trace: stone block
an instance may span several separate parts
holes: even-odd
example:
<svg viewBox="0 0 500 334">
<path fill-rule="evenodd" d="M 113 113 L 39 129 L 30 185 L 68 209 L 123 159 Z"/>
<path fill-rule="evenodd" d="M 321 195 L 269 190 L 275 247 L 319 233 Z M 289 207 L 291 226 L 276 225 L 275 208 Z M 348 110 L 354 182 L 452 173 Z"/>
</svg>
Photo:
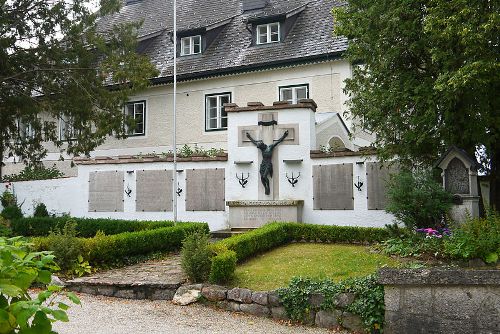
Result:
<svg viewBox="0 0 500 334">
<path fill-rule="evenodd" d="M 240 288 L 233 288 L 227 292 L 227 299 L 239 302 L 248 304 L 252 303 L 252 291 L 248 289 Z"/>
<path fill-rule="evenodd" d="M 175 292 L 174 290 L 164 289 L 155 289 L 152 293 L 149 298 L 153 300 L 172 300 L 175 294 Z"/>
<path fill-rule="evenodd" d="M 316 316 L 316 312 L 312 310 L 310 310 L 308 314 L 306 314 L 304 321 L 304 323 L 310 325 L 314 325 Z"/>
<path fill-rule="evenodd" d="M 257 291 L 252 293 L 252 301 L 255 303 L 262 305 L 268 305 L 268 293 L 266 292 L 261 292 Z"/>
<path fill-rule="evenodd" d="M 281 306 L 276 306 L 278 307 L 271 307 L 270 309 L 272 318 L 281 320 L 285 320 L 288 319 L 287 313 L 285 308 Z"/>
<path fill-rule="evenodd" d="M 384 291 L 385 297 L 384 295 L 385 310 L 388 311 L 398 311 L 400 308 L 400 287 L 386 286 L 384 287 Z"/>
<path fill-rule="evenodd" d="M 117 290 L 114 296 L 118 298 L 131 299 L 136 299 L 135 291 L 132 289 L 121 289 Z"/>
<path fill-rule="evenodd" d="M 408 313 L 414 314 L 427 315 L 432 315 L 432 303 L 433 299 L 432 292 L 432 288 L 428 287 L 422 287 L 409 287 L 405 288 L 402 292 L 403 296 L 403 305 L 399 307 L 404 307 Z"/>
<path fill-rule="evenodd" d="M 190 290 L 184 291 L 184 289 L 178 289 L 176 293 L 173 298 L 172 302 L 177 305 L 185 306 L 194 303 L 198 301 L 198 300 L 201 296 L 201 292 L 198 290 Z"/>
<path fill-rule="evenodd" d="M 115 288 L 112 286 L 98 286 L 97 289 L 97 294 L 105 296 L 113 296 L 115 292 Z"/>
<path fill-rule="evenodd" d="M 313 307 L 318 308 L 319 308 L 324 301 L 324 295 L 317 293 L 312 293 L 309 298 L 309 302 Z"/>
<path fill-rule="evenodd" d="M 316 313 L 315 321 L 315 325 L 322 328 L 334 328 L 338 326 L 339 324 L 339 320 L 342 314 L 341 311 L 325 311 L 323 310 Z"/>
<path fill-rule="evenodd" d="M 96 295 L 97 293 L 97 288 L 96 286 L 86 285 L 82 285 L 80 291 L 82 293 Z"/>
<path fill-rule="evenodd" d="M 203 297 L 210 301 L 221 301 L 226 299 L 227 291 L 227 289 L 223 287 L 214 285 L 211 285 L 203 287 L 201 294 L 202 293 Z"/>
<path fill-rule="evenodd" d="M 477 311 L 481 300 L 483 296 L 481 292 L 472 293 L 467 287 L 453 286 L 448 287 L 440 287 L 435 289 L 434 302 L 434 309 L 439 311 L 440 315 L 444 318 L 451 319 L 468 319 L 470 320 Z"/>
<path fill-rule="evenodd" d="M 341 323 L 342 321 L 342 326 L 349 330 L 357 332 L 364 332 L 365 328 L 364 324 L 360 316 L 353 314 L 349 312 L 345 312 L 342 314 Z"/>
<path fill-rule="evenodd" d="M 236 312 L 240 312 L 240 304 L 236 302 L 229 301 L 223 300 L 225 301 L 219 301 L 216 303 L 217 307 L 221 308 L 228 311 Z"/>
<path fill-rule="evenodd" d="M 240 311 L 246 313 L 258 316 L 270 316 L 270 311 L 268 307 L 262 305 L 256 304 L 241 304 L 240 307 Z"/>
<path fill-rule="evenodd" d="M 282 305 L 281 301 L 277 293 L 278 292 L 273 291 L 268 293 L 268 303 L 270 306 L 277 307 Z"/>
<path fill-rule="evenodd" d="M 338 295 L 335 301 L 335 305 L 340 308 L 344 308 L 351 304 L 352 304 L 355 299 L 356 295 L 353 293 L 342 293 Z"/>
</svg>

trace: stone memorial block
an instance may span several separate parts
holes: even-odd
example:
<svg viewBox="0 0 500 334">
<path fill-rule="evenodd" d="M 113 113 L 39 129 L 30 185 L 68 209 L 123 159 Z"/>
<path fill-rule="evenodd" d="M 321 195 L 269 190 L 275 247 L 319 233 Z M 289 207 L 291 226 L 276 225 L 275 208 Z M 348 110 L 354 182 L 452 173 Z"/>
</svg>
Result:
<svg viewBox="0 0 500 334">
<path fill-rule="evenodd" d="M 172 201 L 172 171 L 162 170 L 144 170 L 136 172 L 136 211 L 153 212 L 172 211 L 173 206 Z"/>
<path fill-rule="evenodd" d="M 124 212 L 124 172 L 120 171 L 106 171 L 102 172 L 89 172 L 89 212 Z"/>
<path fill-rule="evenodd" d="M 387 183 L 390 179 L 390 175 L 397 173 L 398 167 L 394 165 L 385 165 L 378 162 L 368 162 L 366 164 L 367 192 L 368 210 L 384 210 L 386 206 L 387 202 Z"/>
<path fill-rule="evenodd" d="M 229 218 L 232 228 L 258 228 L 270 222 L 278 221 L 283 222 L 302 222 L 302 218 L 303 200 L 274 200 L 272 201 L 228 201 L 227 204 L 229 208 Z"/>
<path fill-rule="evenodd" d="M 313 167 L 313 192 L 314 196 L 313 201 L 315 210 L 354 210 L 353 183 L 353 163 L 347 163 L 345 164 L 319 165 Z"/>
<path fill-rule="evenodd" d="M 187 170 L 186 175 L 186 211 L 225 211 L 225 170 L 220 168 L 214 169 L 197 169 Z"/>
<path fill-rule="evenodd" d="M 455 157 L 449 163 L 445 171 L 445 190 L 453 194 L 470 194 L 469 177 L 469 172 L 462 161 Z"/>
</svg>

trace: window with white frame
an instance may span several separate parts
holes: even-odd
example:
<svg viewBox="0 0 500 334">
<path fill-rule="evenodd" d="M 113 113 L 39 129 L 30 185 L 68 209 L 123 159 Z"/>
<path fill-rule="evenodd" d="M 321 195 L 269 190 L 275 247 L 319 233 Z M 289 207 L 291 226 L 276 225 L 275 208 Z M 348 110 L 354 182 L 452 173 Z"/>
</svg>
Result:
<svg viewBox="0 0 500 334">
<path fill-rule="evenodd" d="M 306 84 L 302 85 L 287 86 L 279 87 L 280 101 L 286 101 L 292 104 L 296 104 L 302 99 L 308 99 L 309 97 L 309 86 Z"/>
<path fill-rule="evenodd" d="M 23 122 L 22 120 L 18 119 L 17 120 L 17 129 L 19 138 L 25 140 L 34 138 L 35 134 L 33 127 L 30 123 Z"/>
<path fill-rule="evenodd" d="M 220 130 L 227 129 L 227 112 L 225 111 L 224 104 L 227 103 L 231 103 L 231 93 L 223 93 L 217 94 L 206 95 L 206 103 L 205 101 L 206 109 L 206 131 L 215 130 Z"/>
<path fill-rule="evenodd" d="M 146 101 L 138 101 L 136 102 L 130 102 L 125 105 L 125 114 L 129 117 L 134 120 L 134 126 L 128 129 L 129 136 L 138 136 L 145 135 L 146 110 Z"/>
<path fill-rule="evenodd" d="M 193 36 L 185 37 L 181 38 L 181 56 L 184 56 L 197 54 L 201 53 L 201 35 L 195 35 L 197 36 Z"/>
<path fill-rule="evenodd" d="M 76 133 L 74 127 L 74 119 L 70 116 L 66 115 L 62 115 L 59 120 L 59 140 L 64 141 L 72 140 L 76 137 Z"/>
<path fill-rule="evenodd" d="M 278 22 L 274 22 L 276 23 L 271 23 L 267 24 L 259 25 L 256 27 L 257 39 L 257 44 L 265 44 L 279 42 L 280 40 L 280 23 Z"/>
</svg>

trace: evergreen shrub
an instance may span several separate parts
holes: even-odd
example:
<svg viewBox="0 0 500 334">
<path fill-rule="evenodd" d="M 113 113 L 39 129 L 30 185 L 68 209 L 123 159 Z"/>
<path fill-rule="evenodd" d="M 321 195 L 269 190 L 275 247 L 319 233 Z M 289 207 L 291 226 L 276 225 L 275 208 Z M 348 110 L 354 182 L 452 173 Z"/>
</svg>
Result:
<svg viewBox="0 0 500 334">
<path fill-rule="evenodd" d="M 39 203 L 35 205 L 33 217 L 48 217 L 49 215 L 46 205 L 43 203 Z"/>
<path fill-rule="evenodd" d="M 211 262 L 211 252 L 209 248 L 209 235 L 203 231 L 196 231 L 188 235 L 187 235 L 183 242 L 181 252 L 181 265 L 190 280 L 195 283 L 203 282 L 207 280 L 210 272 Z"/>
<path fill-rule="evenodd" d="M 73 220 L 76 224 L 76 230 L 80 237 L 87 238 L 95 236 L 98 231 L 102 231 L 107 235 L 112 235 L 127 232 L 132 232 L 174 226 L 173 222 L 169 221 L 133 221 L 127 220 L 105 219 L 75 218 L 73 217 L 61 216 L 63 217 L 32 217 L 12 220 L 11 224 L 14 235 L 31 236 L 48 236 L 51 230 L 62 229 L 68 220 Z"/>
</svg>

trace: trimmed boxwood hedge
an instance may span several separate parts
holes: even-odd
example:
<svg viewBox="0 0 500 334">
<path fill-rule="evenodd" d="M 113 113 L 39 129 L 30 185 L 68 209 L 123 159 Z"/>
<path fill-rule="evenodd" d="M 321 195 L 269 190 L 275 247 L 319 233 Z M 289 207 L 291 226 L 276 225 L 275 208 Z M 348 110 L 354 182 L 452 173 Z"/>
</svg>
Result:
<svg viewBox="0 0 500 334">
<path fill-rule="evenodd" d="M 132 232 L 155 229 L 165 227 L 170 227 L 174 225 L 172 221 L 133 221 L 127 220 L 105 219 L 76 218 L 72 217 L 30 217 L 17 219 L 11 222 L 11 227 L 14 235 L 29 236 L 37 237 L 38 236 L 45 236 L 49 235 L 50 231 L 56 229 L 62 229 L 69 220 L 76 222 L 76 229 L 79 237 L 87 238 L 95 236 L 98 230 L 107 235 L 112 235 L 127 232 Z"/>
<path fill-rule="evenodd" d="M 389 237 L 388 231 L 383 228 L 355 227 L 356 226 L 334 226 L 318 225 L 298 223 L 271 223 L 255 230 L 228 238 L 218 242 L 220 248 L 226 248 L 230 251 L 234 251 L 238 262 L 241 262 L 258 253 L 264 252 L 279 246 L 287 244 L 293 241 L 330 242 L 331 243 L 370 243 L 379 242 L 385 240 Z M 231 268 L 231 257 L 226 257 L 219 255 L 216 268 L 212 265 L 211 271 L 219 270 L 220 267 Z M 222 283 L 230 278 L 235 273 L 226 271 L 226 276 L 219 274 L 211 273 L 211 277 L 217 277 L 218 281 Z M 224 265 L 222 261 L 229 261 Z"/>
<path fill-rule="evenodd" d="M 186 235 L 198 231 L 205 233 L 209 233 L 209 228 L 207 224 L 203 223 L 179 223 L 174 226 L 134 232 L 128 232 L 112 235 L 98 235 L 92 238 L 76 238 L 76 242 L 80 242 L 84 251 L 83 257 L 93 266 L 112 264 L 123 258 L 136 255 L 145 255 L 154 252 L 162 252 L 175 251 L 179 250 Z M 50 250 L 49 243 L 51 237 L 38 237 L 32 239 L 35 249 L 39 251 L 46 250 Z"/>
</svg>

